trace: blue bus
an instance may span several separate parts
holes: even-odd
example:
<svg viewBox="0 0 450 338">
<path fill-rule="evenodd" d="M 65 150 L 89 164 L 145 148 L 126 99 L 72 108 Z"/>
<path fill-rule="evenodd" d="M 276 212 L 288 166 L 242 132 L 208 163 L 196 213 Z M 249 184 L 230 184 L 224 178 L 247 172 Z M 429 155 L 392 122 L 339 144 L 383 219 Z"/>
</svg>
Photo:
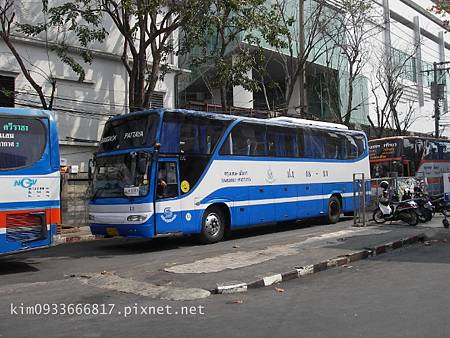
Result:
<svg viewBox="0 0 450 338">
<path fill-rule="evenodd" d="M 113 117 L 106 123 L 98 151 L 95 156 L 91 199 L 89 209 L 89 220 L 92 233 L 97 235 L 153 238 L 177 234 L 199 234 L 205 244 L 220 241 L 227 230 L 301 219 L 322 217 L 331 223 L 337 223 L 341 214 L 353 211 L 353 173 L 363 173 L 370 178 L 367 138 L 363 132 L 349 130 L 343 125 L 289 118 L 260 119 L 184 110 L 162 110 L 136 112 Z"/>
<path fill-rule="evenodd" d="M 56 123 L 51 113 L 43 110 L 11 108 L 0 108 L 0 184 L 1 188 L 0 201 L 0 255 L 7 254 L 49 246 L 60 222 L 60 163 L 58 137 Z"/>
</svg>

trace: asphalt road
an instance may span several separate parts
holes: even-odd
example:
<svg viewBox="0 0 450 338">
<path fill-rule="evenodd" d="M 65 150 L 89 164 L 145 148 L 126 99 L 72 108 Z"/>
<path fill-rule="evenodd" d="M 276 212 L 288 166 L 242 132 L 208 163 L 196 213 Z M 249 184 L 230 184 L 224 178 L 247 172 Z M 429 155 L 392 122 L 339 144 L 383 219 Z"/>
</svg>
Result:
<svg viewBox="0 0 450 338">
<path fill-rule="evenodd" d="M 24 281 L 12 283 L 11 274 L 17 279 L 30 274 L 17 259 L 15 274 L 10 269 L 7 275 L 10 281 L 0 287 L 0 337 L 7 337 L 146 337 L 373 337 L 448 337 L 450 330 L 449 312 L 450 294 L 448 290 L 450 278 L 450 243 L 434 242 L 429 247 L 421 244 L 347 266 L 324 272 L 299 280 L 294 280 L 275 287 L 253 290 L 245 294 L 217 295 L 194 301 L 166 301 L 84 285 L 74 278 L 49 278 L 45 281 Z M 80 311 L 75 308 L 75 304 L 91 304 Z M 95 315 L 93 304 L 100 304 Z M 43 260 L 41 264 L 51 264 L 51 256 L 47 263 Z M 69 265 L 71 260 L 60 258 Z M 6 267 L 7 262 L 3 261 L 2 266 Z M 171 245 L 181 245 L 177 241 Z M 137 244 L 138 251 L 143 249 Z"/>
</svg>

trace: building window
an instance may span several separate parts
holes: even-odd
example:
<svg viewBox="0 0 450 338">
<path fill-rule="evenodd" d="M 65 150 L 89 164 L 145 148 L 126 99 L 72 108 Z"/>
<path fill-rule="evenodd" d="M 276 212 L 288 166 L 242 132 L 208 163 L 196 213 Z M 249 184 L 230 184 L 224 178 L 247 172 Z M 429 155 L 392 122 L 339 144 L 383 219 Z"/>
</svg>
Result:
<svg viewBox="0 0 450 338">
<path fill-rule="evenodd" d="M 395 48 L 391 48 L 392 58 L 392 65 L 394 68 L 393 70 L 395 75 L 407 80 L 417 83 L 417 78 L 416 59 L 414 56 L 404 52 Z"/>
<path fill-rule="evenodd" d="M 4 76 L 0 76 L 0 107 L 13 107 L 15 106 L 14 101 L 15 103 L 15 78 L 13 77 Z"/>
</svg>

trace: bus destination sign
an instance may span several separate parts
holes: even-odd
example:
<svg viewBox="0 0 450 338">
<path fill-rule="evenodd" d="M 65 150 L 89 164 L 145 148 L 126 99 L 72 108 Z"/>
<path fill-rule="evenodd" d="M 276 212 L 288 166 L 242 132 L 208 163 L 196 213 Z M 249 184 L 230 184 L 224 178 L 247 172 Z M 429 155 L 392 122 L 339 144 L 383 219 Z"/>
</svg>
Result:
<svg viewBox="0 0 450 338">
<path fill-rule="evenodd" d="M 18 134 L 30 133 L 30 126 L 26 124 L 18 124 L 10 121 L 6 121 L 2 126 L 0 130 L 0 148 L 20 148 L 21 144 L 18 140 Z"/>
<path fill-rule="evenodd" d="M 400 149 L 398 141 L 385 141 L 381 143 L 370 144 L 369 147 L 369 152 L 370 160 L 376 160 L 389 159 L 396 158 L 400 156 Z"/>
</svg>

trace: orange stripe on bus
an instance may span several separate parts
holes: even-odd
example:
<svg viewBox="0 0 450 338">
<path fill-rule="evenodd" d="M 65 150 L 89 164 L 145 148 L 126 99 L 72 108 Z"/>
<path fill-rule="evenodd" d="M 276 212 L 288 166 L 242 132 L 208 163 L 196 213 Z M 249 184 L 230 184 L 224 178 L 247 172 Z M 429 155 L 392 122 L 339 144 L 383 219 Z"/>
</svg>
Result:
<svg viewBox="0 0 450 338">
<path fill-rule="evenodd" d="M 36 212 L 45 211 L 46 212 L 46 216 L 47 224 L 60 224 L 61 222 L 61 215 L 60 208 L 51 208 L 47 209 L 43 209 L 23 210 L 6 210 L 0 211 L 0 228 L 5 228 L 6 226 L 6 215 L 23 214 Z"/>
<path fill-rule="evenodd" d="M 395 157 L 391 158 L 375 159 L 370 159 L 369 162 L 372 163 L 386 162 L 395 161 L 399 161 L 403 158 L 399 157 Z"/>
</svg>

